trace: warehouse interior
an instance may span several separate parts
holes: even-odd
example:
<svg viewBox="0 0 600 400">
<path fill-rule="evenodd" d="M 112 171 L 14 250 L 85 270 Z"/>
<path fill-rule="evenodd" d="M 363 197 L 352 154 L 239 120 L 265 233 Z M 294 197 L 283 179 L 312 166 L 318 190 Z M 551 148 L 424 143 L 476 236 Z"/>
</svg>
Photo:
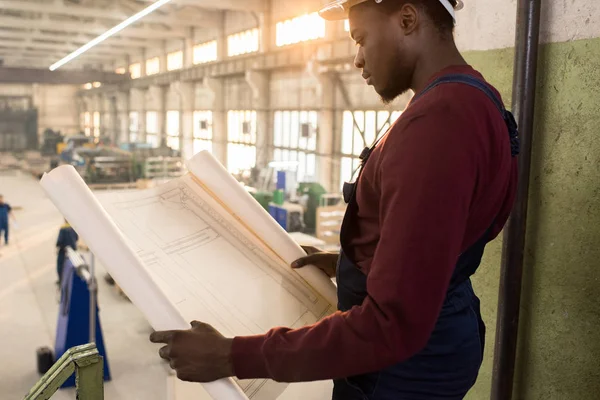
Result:
<svg viewBox="0 0 600 400">
<path fill-rule="evenodd" d="M 343 183 L 353 179 L 364 148 L 372 145 L 401 116 L 414 94 L 410 92 L 385 105 L 354 64 L 357 48 L 349 33 L 349 21 L 325 21 L 317 12 L 328 0 L 158 0 L 0 0 L 0 194 L 11 207 L 11 244 L 0 246 L 0 340 L 0 399 L 22 399 L 41 378 L 39 359 L 42 348 L 54 351 L 61 336 L 65 301 L 56 278 L 56 239 L 65 219 L 39 181 L 43 176 L 59 166 L 72 165 L 95 195 L 143 192 L 190 174 L 186 161 L 203 152 L 210 153 L 298 244 L 339 252 L 341 226 L 346 206 L 342 194 Z M 596 130 L 600 123 L 600 3 L 596 0 L 509 0 L 502 2 L 464 0 L 464 7 L 456 13 L 455 41 L 464 58 L 496 88 L 519 119 L 522 146 L 529 155 L 521 157 L 524 205 L 510 223 L 521 225 L 522 247 L 510 258 L 506 232 L 488 245 L 473 285 L 479 297 L 487 332 L 483 364 L 477 382 L 466 398 L 472 400 L 596 399 L 600 390 L 600 296 L 600 141 Z M 157 354 L 157 346 L 147 341 L 153 327 L 95 255 L 82 243 L 79 250 L 87 264 L 94 264 L 92 284 L 96 285 L 105 364 L 110 366 L 110 378 L 104 382 L 104 399 L 211 399 L 201 385 L 180 382 Z M 291 384 L 277 399 L 331 399 L 331 382 Z M 75 399 L 75 387 L 59 389 L 51 399 Z"/>
</svg>

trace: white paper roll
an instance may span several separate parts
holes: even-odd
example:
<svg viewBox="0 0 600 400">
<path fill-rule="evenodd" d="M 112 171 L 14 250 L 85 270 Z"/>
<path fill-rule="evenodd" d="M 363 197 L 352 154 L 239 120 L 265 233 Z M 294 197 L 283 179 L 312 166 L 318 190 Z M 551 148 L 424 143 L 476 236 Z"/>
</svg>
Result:
<svg viewBox="0 0 600 400">
<path fill-rule="evenodd" d="M 45 174 L 41 180 L 41 185 L 55 205 L 106 268 L 110 274 L 120 285 L 132 302 L 143 314 L 155 330 L 190 329 L 189 325 L 153 280 L 136 253 L 130 248 L 118 228 L 74 168 L 65 165 Z M 245 395 L 231 378 L 202 385 L 215 400 L 248 400 Z"/>
<path fill-rule="evenodd" d="M 233 214 L 239 218 L 249 227 L 276 253 L 288 264 L 306 255 L 300 246 L 287 233 L 233 177 L 212 154 L 206 151 L 201 151 L 188 161 L 187 166 L 194 176 L 199 180 L 218 198 L 225 204 Z M 307 266 L 295 271 L 333 306 L 337 306 L 337 295 L 335 286 L 329 277 L 315 266 Z"/>
</svg>

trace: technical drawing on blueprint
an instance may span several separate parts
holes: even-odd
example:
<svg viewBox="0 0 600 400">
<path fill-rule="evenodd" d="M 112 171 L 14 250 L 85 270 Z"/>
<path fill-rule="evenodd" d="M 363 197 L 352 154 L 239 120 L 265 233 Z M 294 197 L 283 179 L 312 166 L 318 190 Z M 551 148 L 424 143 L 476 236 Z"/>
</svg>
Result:
<svg viewBox="0 0 600 400">
<path fill-rule="evenodd" d="M 230 214 L 192 179 L 190 174 L 155 188 L 139 192 L 104 193 L 97 196 L 104 208 L 116 223 L 131 248 L 135 250 L 154 280 L 185 319 L 205 321 L 227 336 L 262 334 L 276 325 L 295 328 L 310 324 L 333 312 L 331 304 L 305 282 L 280 258 Z M 237 381 L 250 399 L 275 399 L 287 385 L 264 380 Z"/>
</svg>

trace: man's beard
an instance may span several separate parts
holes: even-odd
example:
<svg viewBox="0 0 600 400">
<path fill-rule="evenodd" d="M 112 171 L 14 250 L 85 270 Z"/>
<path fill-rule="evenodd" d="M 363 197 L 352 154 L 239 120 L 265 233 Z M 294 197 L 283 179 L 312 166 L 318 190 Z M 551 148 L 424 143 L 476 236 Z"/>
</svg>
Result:
<svg viewBox="0 0 600 400">
<path fill-rule="evenodd" d="M 391 73 L 387 86 L 379 91 L 378 92 L 382 102 L 387 105 L 394 101 L 399 96 L 405 93 L 410 89 L 412 78 L 412 72 L 411 68 L 402 62 L 402 57 L 398 54 L 396 54 L 394 64 L 396 67 Z"/>
</svg>

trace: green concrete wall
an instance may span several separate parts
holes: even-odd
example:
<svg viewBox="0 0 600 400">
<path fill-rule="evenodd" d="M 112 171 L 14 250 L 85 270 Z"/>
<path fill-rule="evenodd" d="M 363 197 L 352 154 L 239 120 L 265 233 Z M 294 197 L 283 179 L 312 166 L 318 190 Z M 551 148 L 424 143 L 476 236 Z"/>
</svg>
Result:
<svg viewBox="0 0 600 400">
<path fill-rule="evenodd" d="M 600 39 L 543 45 L 540 50 L 535 134 L 533 147 L 526 255 L 519 338 L 519 349 L 514 400 L 594 400 L 600 398 Z M 478 383 L 467 398 L 475 400 L 489 399 L 497 303 L 501 242 L 497 240 L 489 245 L 481 268 L 474 280 L 476 290 L 482 297 L 484 315 L 488 328 L 485 362 Z M 509 106 L 512 86 L 513 48 L 491 51 L 466 53 L 467 60 L 498 88 Z"/>
</svg>

